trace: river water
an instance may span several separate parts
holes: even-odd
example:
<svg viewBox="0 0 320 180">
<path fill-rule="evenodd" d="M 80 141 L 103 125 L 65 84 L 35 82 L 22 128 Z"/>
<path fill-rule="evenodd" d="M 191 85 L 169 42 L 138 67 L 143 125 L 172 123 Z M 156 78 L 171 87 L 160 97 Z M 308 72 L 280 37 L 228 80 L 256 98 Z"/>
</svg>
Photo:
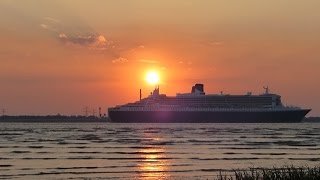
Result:
<svg viewBox="0 0 320 180">
<path fill-rule="evenodd" d="M 251 167 L 278 167 L 283 165 L 310 166 L 320 165 L 320 123 L 276 124 L 127 124 L 105 123 L 0 123 L 0 178 L 5 179 L 214 179 L 221 169 L 226 171 Z"/>
</svg>

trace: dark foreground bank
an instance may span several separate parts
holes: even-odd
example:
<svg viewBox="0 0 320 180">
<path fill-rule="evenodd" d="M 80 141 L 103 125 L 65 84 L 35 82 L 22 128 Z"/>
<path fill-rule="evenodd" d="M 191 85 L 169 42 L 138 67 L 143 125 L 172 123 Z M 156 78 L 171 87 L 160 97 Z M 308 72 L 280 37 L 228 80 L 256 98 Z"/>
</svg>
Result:
<svg viewBox="0 0 320 180">
<path fill-rule="evenodd" d="M 232 175 L 227 175 L 223 172 L 220 172 L 216 179 L 221 180 L 319 180 L 320 178 L 320 167 L 299 167 L 289 166 L 285 166 L 281 168 L 276 168 L 276 167 L 271 169 L 261 168 L 252 168 L 244 170 L 234 170 Z"/>
<path fill-rule="evenodd" d="M 105 122 L 109 121 L 109 118 L 108 117 L 104 117 L 86 116 L 73 116 L 57 115 L 37 116 L 24 115 L 20 116 L 0 116 L 0 122 L 53 122 L 51 123 L 58 122 L 60 123 L 65 122 L 75 122 L 79 123 L 84 122 Z"/>
</svg>

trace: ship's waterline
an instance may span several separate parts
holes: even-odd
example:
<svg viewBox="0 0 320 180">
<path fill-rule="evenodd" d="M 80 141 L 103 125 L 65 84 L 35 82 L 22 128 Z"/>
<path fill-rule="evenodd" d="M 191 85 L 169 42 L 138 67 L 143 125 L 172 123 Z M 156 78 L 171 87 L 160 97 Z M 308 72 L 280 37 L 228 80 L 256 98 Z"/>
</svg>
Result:
<svg viewBox="0 0 320 180">
<path fill-rule="evenodd" d="M 268 87 L 265 88 L 265 93 L 258 95 L 252 95 L 251 91 L 244 95 L 232 95 L 220 93 L 221 94 L 207 95 L 204 93 L 204 84 L 197 84 L 192 87 L 191 93 L 177 93 L 177 96 L 168 96 L 159 93 L 159 86 L 155 89 L 151 95 L 136 102 L 114 107 L 108 109 L 109 116 L 113 122 L 126 122 L 175 123 L 238 123 L 242 122 L 251 123 L 277 123 L 300 122 L 311 109 L 303 109 L 299 107 L 292 107 L 284 106 L 279 95 L 269 93 Z"/>
</svg>

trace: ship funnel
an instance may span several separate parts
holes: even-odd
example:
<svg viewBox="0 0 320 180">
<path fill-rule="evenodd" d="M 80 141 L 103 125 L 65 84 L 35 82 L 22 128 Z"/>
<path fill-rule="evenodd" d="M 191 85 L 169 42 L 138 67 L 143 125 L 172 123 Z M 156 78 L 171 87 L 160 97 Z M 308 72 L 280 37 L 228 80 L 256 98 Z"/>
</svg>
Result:
<svg viewBox="0 0 320 180">
<path fill-rule="evenodd" d="M 204 85 L 202 84 L 195 84 L 192 88 L 191 94 L 192 93 L 199 94 L 203 94 L 204 95 L 205 94 L 204 89 Z"/>
</svg>

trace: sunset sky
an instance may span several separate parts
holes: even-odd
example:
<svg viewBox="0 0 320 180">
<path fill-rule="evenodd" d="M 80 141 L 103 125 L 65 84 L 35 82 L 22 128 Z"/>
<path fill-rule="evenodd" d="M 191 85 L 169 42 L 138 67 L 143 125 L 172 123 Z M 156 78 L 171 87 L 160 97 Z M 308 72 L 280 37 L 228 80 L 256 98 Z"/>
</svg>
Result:
<svg viewBox="0 0 320 180">
<path fill-rule="evenodd" d="M 28 114 L 33 115 L 59 114 L 74 115 L 83 114 L 83 107 L 88 106 L 97 109 L 100 105 L 105 112 L 108 107 L 138 100 L 140 87 L 144 97 L 155 87 L 145 82 L 145 74 L 151 70 L 158 71 L 160 75 L 160 92 L 173 96 L 177 92 L 189 92 L 193 83 L 204 83 L 206 93 L 244 94 L 249 91 L 258 94 L 263 92 L 263 86 L 268 85 L 272 93 L 279 93 L 285 105 L 297 105 L 313 109 L 309 116 L 320 116 L 320 0 L 271 0 L 267 1 L 245 0 L 135 0 L 0 0 L 0 109 L 5 108 L 8 115 Z"/>
</svg>

